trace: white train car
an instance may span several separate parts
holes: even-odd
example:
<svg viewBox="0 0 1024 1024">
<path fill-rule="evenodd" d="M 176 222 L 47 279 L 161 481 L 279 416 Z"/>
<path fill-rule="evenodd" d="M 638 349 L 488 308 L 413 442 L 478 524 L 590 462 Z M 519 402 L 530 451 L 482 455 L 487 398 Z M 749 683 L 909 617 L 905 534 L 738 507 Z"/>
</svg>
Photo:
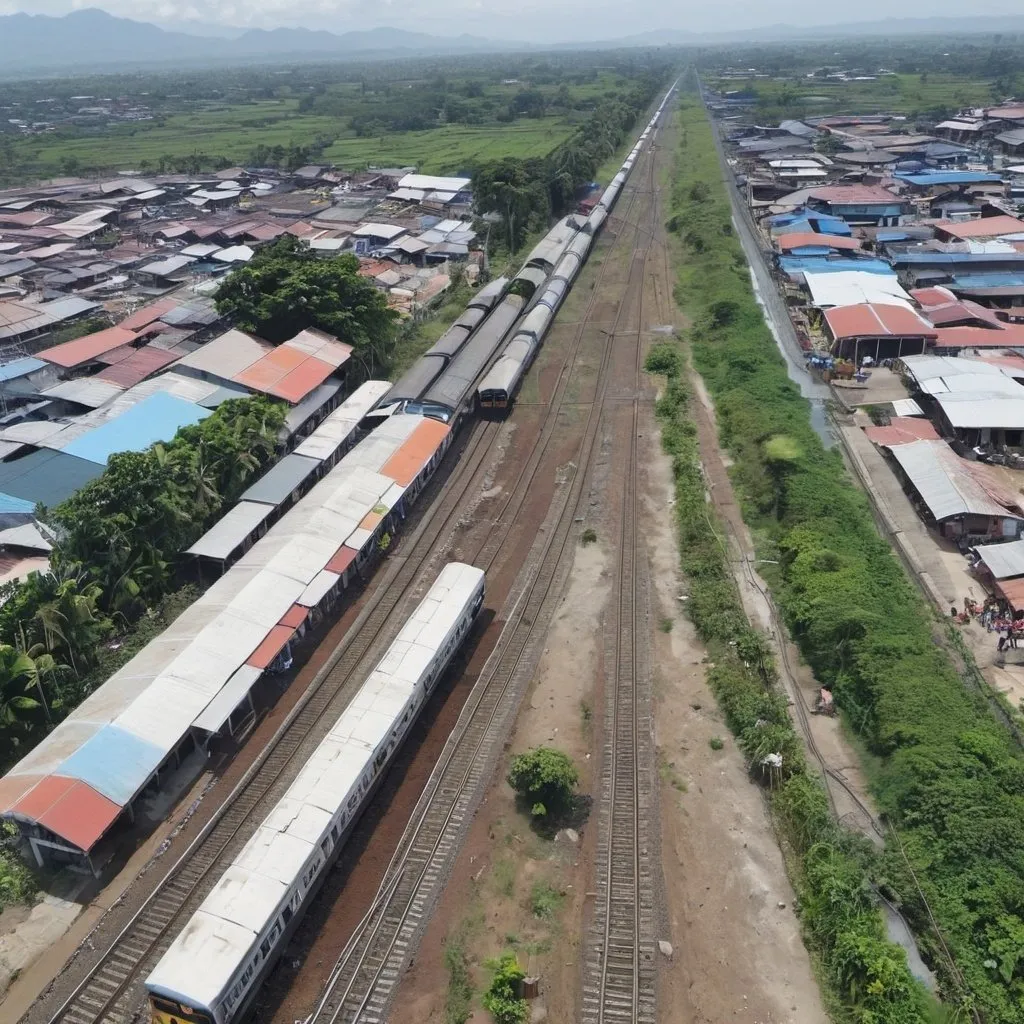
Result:
<svg viewBox="0 0 1024 1024">
<path fill-rule="evenodd" d="M 462 562 L 447 564 L 384 656 L 280 800 L 224 874 L 146 980 L 154 1024 L 225 1024 L 240 1019 L 286 944 L 371 795 L 456 650 L 468 634 L 484 600 L 484 572 Z"/>
</svg>

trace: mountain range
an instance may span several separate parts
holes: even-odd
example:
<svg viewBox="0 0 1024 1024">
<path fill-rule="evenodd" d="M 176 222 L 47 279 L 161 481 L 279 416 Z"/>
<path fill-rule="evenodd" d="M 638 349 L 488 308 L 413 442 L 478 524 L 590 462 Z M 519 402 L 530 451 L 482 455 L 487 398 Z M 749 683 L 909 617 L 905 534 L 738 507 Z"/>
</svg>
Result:
<svg viewBox="0 0 1024 1024">
<path fill-rule="evenodd" d="M 336 34 L 327 31 L 289 28 L 243 30 L 211 25 L 173 28 L 116 17 L 97 9 L 81 9 L 60 17 L 19 13 L 0 17 L 0 76 L 39 71 L 127 68 L 160 63 L 194 64 L 380 56 L 443 55 L 554 49 L 687 45 L 870 36 L 1001 33 L 1024 33 L 1024 16 L 972 18 L 896 19 L 831 26 L 798 27 L 784 24 L 718 33 L 696 33 L 669 29 L 601 41 L 539 44 L 471 36 L 443 37 L 393 28 L 380 28 Z"/>
</svg>

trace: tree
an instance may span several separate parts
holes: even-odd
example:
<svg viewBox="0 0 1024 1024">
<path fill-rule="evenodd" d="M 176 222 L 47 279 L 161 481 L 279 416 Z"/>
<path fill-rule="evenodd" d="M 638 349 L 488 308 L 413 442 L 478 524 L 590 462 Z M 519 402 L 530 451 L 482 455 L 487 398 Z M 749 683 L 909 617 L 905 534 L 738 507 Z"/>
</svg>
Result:
<svg viewBox="0 0 1024 1024">
<path fill-rule="evenodd" d="M 529 1007 L 527 1001 L 520 995 L 525 973 L 519 966 L 515 954 L 507 953 L 495 960 L 487 961 L 486 965 L 494 971 L 492 981 L 482 999 L 483 1004 L 497 1024 L 524 1024 L 529 1016 Z"/>
<path fill-rule="evenodd" d="M 0 644 L 0 726 L 6 732 L 27 732 L 31 726 L 27 713 L 39 707 L 41 702 L 28 694 L 40 684 L 40 669 L 29 655 L 8 644 Z M 13 742 L 17 744 L 17 738 L 12 736 Z"/>
<path fill-rule="evenodd" d="M 571 758 L 563 752 L 550 747 L 537 747 L 513 758 L 507 778 L 508 783 L 531 808 L 531 813 L 537 817 L 567 809 L 571 805 L 574 791 L 579 781 L 578 772 Z"/>
<path fill-rule="evenodd" d="M 233 316 L 241 329 L 253 332 L 274 343 L 281 343 L 306 328 L 317 328 L 335 336 L 372 360 L 382 343 L 392 338 L 399 315 L 388 307 L 384 296 L 370 281 L 358 275 L 359 261 L 353 254 L 342 254 L 325 260 L 290 236 L 283 236 L 272 245 L 260 250 L 247 265 L 231 274 L 217 292 L 216 300 L 219 313 Z"/>
</svg>

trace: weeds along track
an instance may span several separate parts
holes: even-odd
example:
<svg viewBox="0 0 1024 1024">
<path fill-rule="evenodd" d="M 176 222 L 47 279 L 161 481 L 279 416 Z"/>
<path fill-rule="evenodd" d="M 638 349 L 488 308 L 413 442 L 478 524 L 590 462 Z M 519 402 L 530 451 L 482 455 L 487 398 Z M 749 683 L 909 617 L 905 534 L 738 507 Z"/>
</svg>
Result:
<svg viewBox="0 0 1024 1024">
<path fill-rule="evenodd" d="M 497 645 L 489 657 L 413 813 L 372 906 L 344 948 L 308 1024 L 383 1021 L 395 989 L 454 864 L 473 815 L 494 772 L 569 571 L 575 544 L 573 524 L 586 500 L 585 486 L 608 397 L 612 352 L 633 293 L 642 291 L 647 259 L 635 257 L 652 233 L 649 210 L 621 230 L 611 245 L 611 254 L 628 245 L 633 257 L 623 303 L 619 304 L 612 332 L 600 332 L 605 339 L 595 399 L 587 416 L 576 467 L 568 486 L 557 496 L 519 577 Z M 539 440 L 495 521 L 512 521 L 522 507 L 558 420 L 569 375 L 563 371 Z M 612 258 L 604 260 L 585 318 L 577 323 L 566 366 L 572 368 L 588 327 L 593 331 L 591 316 Z M 490 532 L 477 553 L 475 564 L 487 566 L 500 546 L 504 531 Z M 627 186 L 618 216 L 634 214 L 646 191 Z M 628 333 L 636 338 L 635 369 L 640 376 L 640 329 Z M 635 475 L 636 413 L 634 409 L 632 448 Z"/>
</svg>

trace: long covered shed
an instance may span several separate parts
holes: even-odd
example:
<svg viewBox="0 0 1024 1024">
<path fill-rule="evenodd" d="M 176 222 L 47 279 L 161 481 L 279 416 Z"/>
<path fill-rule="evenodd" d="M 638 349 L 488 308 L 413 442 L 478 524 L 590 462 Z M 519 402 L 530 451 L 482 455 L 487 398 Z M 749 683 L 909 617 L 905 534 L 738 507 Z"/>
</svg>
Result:
<svg viewBox="0 0 1024 1024">
<path fill-rule="evenodd" d="M 403 415 L 390 418 L 353 450 L 229 570 L 163 632 L 86 699 L 37 746 L 0 780 L 0 817 L 14 823 L 37 864 L 70 864 L 96 871 L 98 847 L 120 818 L 132 818 L 141 794 L 155 790 L 194 751 L 202 751 L 216 734 L 236 735 L 256 720 L 252 691 L 263 674 L 291 664 L 293 643 L 333 605 L 356 573 L 372 559 L 382 535 L 392 531 L 443 456 L 450 440 L 450 427 L 422 416 Z M 196 772 L 206 760 L 201 756 L 193 761 Z"/>
</svg>

